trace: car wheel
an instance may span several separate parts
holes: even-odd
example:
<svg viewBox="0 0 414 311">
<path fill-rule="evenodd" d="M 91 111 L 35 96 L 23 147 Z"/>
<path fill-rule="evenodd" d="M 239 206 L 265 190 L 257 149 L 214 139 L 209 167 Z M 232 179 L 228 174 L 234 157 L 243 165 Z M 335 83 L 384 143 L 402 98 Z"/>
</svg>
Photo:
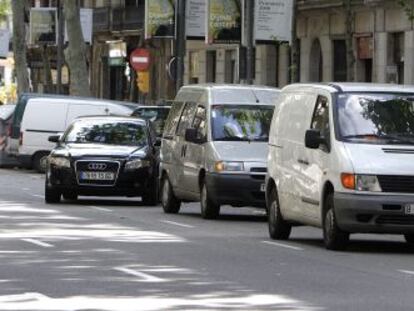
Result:
<svg viewBox="0 0 414 311">
<path fill-rule="evenodd" d="M 347 247 L 349 240 L 349 233 L 341 230 L 338 226 L 334 209 L 334 203 L 333 194 L 331 193 L 326 197 L 325 201 L 325 205 L 326 211 L 324 217 L 323 225 L 323 229 L 324 243 L 326 248 L 330 250 L 343 250 Z"/>
<path fill-rule="evenodd" d="M 280 211 L 279 199 L 278 198 L 277 189 L 273 188 L 270 194 L 268 212 L 268 226 L 269 234 L 272 239 L 279 240 L 287 240 L 290 235 L 292 227 L 288 222 L 284 220 L 282 215 Z"/>
<path fill-rule="evenodd" d="M 45 202 L 48 204 L 55 203 L 59 203 L 61 198 L 61 193 L 53 187 L 49 186 L 48 187 L 48 182 L 46 179 L 45 188 Z"/>
<path fill-rule="evenodd" d="M 211 198 L 208 191 L 207 186 L 205 182 L 204 183 L 203 181 L 200 195 L 201 215 L 203 219 L 215 219 L 219 216 L 220 212 L 220 205 L 216 204 Z"/>
<path fill-rule="evenodd" d="M 65 193 L 62 195 L 65 200 L 72 201 L 76 201 L 78 199 L 78 195 L 75 193 Z"/>
<path fill-rule="evenodd" d="M 405 234 L 404 236 L 406 241 L 410 246 L 414 246 L 414 234 Z"/>
<path fill-rule="evenodd" d="M 47 165 L 47 159 L 48 153 L 40 152 L 34 156 L 32 163 L 32 167 L 39 173 L 45 173 Z"/>
<path fill-rule="evenodd" d="M 167 176 L 164 176 L 162 180 L 162 191 L 161 200 L 163 209 L 165 213 L 170 214 L 174 214 L 178 213 L 180 209 L 181 203 L 175 196 L 173 192 L 172 187 Z"/>
</svg>

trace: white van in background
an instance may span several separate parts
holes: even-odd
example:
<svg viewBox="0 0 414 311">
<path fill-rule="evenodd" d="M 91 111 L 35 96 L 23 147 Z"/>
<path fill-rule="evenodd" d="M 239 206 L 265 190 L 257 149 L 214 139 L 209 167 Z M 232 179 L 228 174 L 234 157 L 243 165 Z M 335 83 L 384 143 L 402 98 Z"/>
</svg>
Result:
<svg viewBox="0 0 414 311">
<path fill-rule="evenodd" d="M 27 102 L 21 121 L 19 146 L 17 152 L 17 159 L 22 166 L 28 168 L 32 167 L 39 172 L 44 172 L 46 157 L 55 146 L 47 140 L 50 135 L 56 134 L 64 131 L 69 123 L 77 117 L 97 115 L 111 115 L 130 116 L 134 108 L 124 105 L 104 101 L 70 98 L 60 98 L 30 98 Z"/>
</svg>

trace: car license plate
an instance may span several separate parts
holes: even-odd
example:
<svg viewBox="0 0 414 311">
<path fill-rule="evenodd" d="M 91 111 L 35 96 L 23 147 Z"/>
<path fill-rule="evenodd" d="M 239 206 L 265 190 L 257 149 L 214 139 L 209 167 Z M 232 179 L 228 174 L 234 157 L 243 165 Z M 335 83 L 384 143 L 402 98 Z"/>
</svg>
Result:
<svg viewBox="0 0 414 311">
<path fill-rule="evenodd" d="M 260 190 L 261 192 L 265 192 L 266 188 L 266 186 L 264 182 L 262 185 L 261 183 Z"/>
<path fill-rule="evenodd" d="M 414 204 L 407 204 L 405 207 L 405 214 L 408 215 L 414 215 Z"/>
<path fill-rule="evenodd" d="M 115 174 L 111 172 L 81 172 L 80 175 L 80 179 L 83 180 L 93 180 L 110 181 L 115 179 Z"/>
</svg>

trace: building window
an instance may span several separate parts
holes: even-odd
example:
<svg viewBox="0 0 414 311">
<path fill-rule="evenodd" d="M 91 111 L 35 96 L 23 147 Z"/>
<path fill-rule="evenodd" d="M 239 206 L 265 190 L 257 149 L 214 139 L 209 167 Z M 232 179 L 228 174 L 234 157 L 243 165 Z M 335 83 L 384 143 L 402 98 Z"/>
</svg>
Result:
<svg viewBox="0 0 414 311">
<path fill-rule="evenodd" d="M 334 65 L 333 77 L 335 82 L 342 82 L 347 81 L 347 65 L 346 48 L 346 44 L 345 40 L 333 40 Z"/>
<path fill-rule="evenodd" d="M 319 39 L 315 39 L 312 44 L 310 56 L 310 60 L 309 64 L 310 68 L 310 81 L 313 82 L 322 82 L 323 78 L 323 60 L 321 47 Z"/>
<path fill-rule="evenodd" d="M 216 51 L 207 51 L 206 56 L 206 82 L 210 82 L 212 83 L 216 82 L 216 60 L 217 58 Z"/>
<path fill-rule="evenodd" d="M 199 81 L 199 65 L 198 52 L 189 52 L 189 83 L 192 84 L 197 84 Z"/>
<path fill-rule="evenodd" d="M 233 50 L 226 50 L 225 53 L 225 83 L 235 83 L 235 79 L 236 61 L 236 52 Z"/>
</svg>

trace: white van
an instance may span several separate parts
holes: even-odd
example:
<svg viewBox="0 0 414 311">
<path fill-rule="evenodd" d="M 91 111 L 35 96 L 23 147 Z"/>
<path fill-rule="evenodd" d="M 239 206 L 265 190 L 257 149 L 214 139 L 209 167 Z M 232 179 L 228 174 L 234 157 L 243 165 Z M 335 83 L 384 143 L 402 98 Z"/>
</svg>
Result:
<svg viewBox="0 0 414 311">
<path fill-rule="evenodd" d="M 96 115 L 116 115 L 127 116 L 131 115 L 133 108 L 126 105 L 104 101 L 70 98 L 30 98 L 25 106 L 24 112 L 21 119 L 19 144 L 17 152 L 17 159 L 22 166 L 28 168 L 32 167 L 40 172 L 44 171 L 46 157 L 55 146 L 55 144 L 48 142 L 48 136 L 58 133 L 63 132 L 71 121 L 78 117 Z"/>
<path fill-rule="evenodd" d="M 182 202 L 201 201 L 201 214 L 203 218 L 216 218 L 219 214 L 221 205 L 265 207 L 264 185 L 266 172 L 267 142 L 274 109 L 274 101 L 279 93 L 278 89 L 267 87 L 205 84 L 182 87 L 177 95 L 166 121 L 162 140 L 160 174 L 162 191 L 161 200 L 165 213 L 177 213 Z"/>
<path fill-rule="evenodd" d="M 272 239 L 288 239 L 293 225 L 309 225 L 323 228 L 324 242 L 328 249 L 340 250 L 346 247 L 351 233 L 376 233 L 403 234 L 410 245 L 414 243 L 414 87 L 394 85 L 364 84 L 345 84 L 298 84 L 285 87 L 282 91 L 273 117 L 269 143 L 268 172 L 266 186 L 266 196 L 269 215 L 269 232 Z"/>
</svg>

